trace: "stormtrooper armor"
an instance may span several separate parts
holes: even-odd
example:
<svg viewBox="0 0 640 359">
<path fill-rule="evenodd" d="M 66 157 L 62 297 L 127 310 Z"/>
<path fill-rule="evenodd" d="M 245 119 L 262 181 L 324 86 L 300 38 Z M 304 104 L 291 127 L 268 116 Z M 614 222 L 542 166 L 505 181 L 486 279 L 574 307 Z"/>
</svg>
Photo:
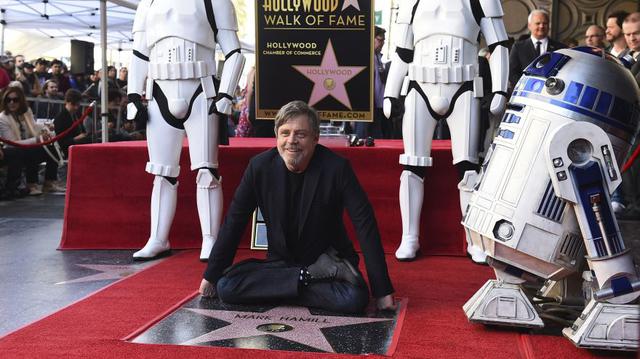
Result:
<svg viewBox="0 0 640 359">
<path fill-rule="evenodd" d="M 579 347 L 602 349 L 637 350 L 640 316 L 637 300 L 640 295 L 640 280 L 629 249 L 625 248 L 611 205 L 610 195 L 621 182 L 620 167 L 638 129 L 640 92 L 632 76 L 616 59 L 596 48 L 582 47 L 541 55 L 527 68 L 516 86 L 491 149 L 475 182 L 462 224 L 470 231 L 473 244 L 487 255 L 498 279 L 488 281 L 463 307 L 470 321 L 492 324 L 529 327 L 541 327 L 545 325 L 541 319 L 558 319 L 547 309 L 554 304 L 553 313 L 576 313 L 573 317 L 565 318 L 563 334 Z M 537 294 L 526 291 L 532 286 L 540 289 Z"/>
<path fill-rule="evenodd" d="M 453 162 L 461 174 L 467 169 L 474 167 L 478 164 L 480 107 L 479 98 L 484 97 L 482 83 L 478 69 L 478 40 L 480 31 L 492 51 L 490 63 L 493 97 L 490 111 L 498 115 L 504 110 L 508 78 L 508 51 L 506 47 L 507 36 L 502 19 L 503 14 L 500 0 L 409 0 L 401 2 L 395 30 L 396 51 L 393 55 L 385 90 L 384 113 L 389 118 L 391 109 L 390 98 L 398 98 L 404 83 L 408 85 L 403 122 L 404 153 L 398 161 L 405 167 L 400 179 L 400 203 L 403 231 L 401 243 L 395 254 L 399 260 L 412 260 L 419 248 L 419 222 L 423 199 L 424 168 L 432 165 L 430 154 L 433 134 L 437 121 L 446 120 L 450 129 L 452 141 Z M 464 181 L 460 183 L 461 207 L 465 209 L 469 191 Z M 482 253 L 470 253 L 476 261 L 483 261 Z"/>
<path fill-rule="evenodd" d="M 146 164 L 146 171 L 156 176 L 153 185 L 151 204 L 151 232 L 145 247 L 133 254 L 134 259 L 143 260 L 156 258 L 167 253 L 170 248 L 168 236 L 173 219 L 177 200 L 177 178 L 180 172 L 179 161 L 184 135 L 188 136 L 191 170 L 197 170 L 197 206 L 202 232 L 201 260 L 207 259 L 216 238 L 222 213 L 222 196 L 221 179 L 217 173 L 220 114 L 230 114 L 232 106 L 231 100 L 244 65 L 244 57 L 240 52 L 240 45 L 237 35 L 237 22 L 234 8 L 230 0 L 184 0 L 178 3 L 170 0 L 142 0 L 138 6 L 133 27 L 134 51 L 129 71 L 128 86 L 129 105 L 127 109 L 128 119 L 133 119 L 148 110 L 147 136 L 150 161 Z M 220 46 L 225 56 L 225 63 L 220 81 L 214 78 L 216 71 L 215 53 L 216 43 Z M 141 103 L 143 96 L 149 102 L 146 110 Z"/>
</svg>

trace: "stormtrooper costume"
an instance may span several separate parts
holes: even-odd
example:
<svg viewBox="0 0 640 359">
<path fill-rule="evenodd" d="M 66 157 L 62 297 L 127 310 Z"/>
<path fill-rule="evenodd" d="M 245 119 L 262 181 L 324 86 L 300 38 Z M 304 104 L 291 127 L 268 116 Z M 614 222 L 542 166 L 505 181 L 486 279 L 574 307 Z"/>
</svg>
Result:
<svg viewBox="0 0 640 359">
<path fill-rule="evenodd" d="M 400 180 L 399 198 L 403 227 L 401 243 L 395 254 L 398 260 L 413 260 L 419 248 L 419 224 L 424 192 L 423 187 L 425 168 L 433 165 L 430 155 L 433 133 L 438 120 L 446 120 L 451 131 L 453 160 L 461 176 L 468 170 L 475 170 L 478 164 L 480 107 L 479 99 L 484 96 L 481 78 L 478 69 L 478 38 L 481 31 L 492 52 L 490 63 L 493 97 L 490 110 L 494 114 L 499 114 L 504 110 L 508 80 L 508 51 L 506 46 L 507 36 L 502 19 L 503 11 L 499 0 L 410 0 L 401 2 L 396 23 L 396 52 L 393 56 L 385 90 L 384 113 L 389 118 L 391 110 L 391 98 L 398 98 L 402 90 L 407 92 L 403 122 L 404 153 L 399 161 L 404 167 Z M 464 212 L 471 190 L 464 177 L 459 185 L 461 208 Z M 467 234 L 468 250 L 474 260 L 481 261 L 485 258 L 482 252 L 474 250 Z"/>
<path fill-rule="evenodd" d="M 201 260 L 207 259 L 217 236 L 223 205 L 221 178 L 218 174 L 218 147 L 220 128 L 225 128 L 220 120 L 220 114 L 230 114 L 232 109 L 231 95 L 235 91 L 245 60 L 240 51 L 240 44 L 237 35 L 237 22 L 234 7 L 230 0 L 183 0 L 178 3 L 170 0 L 142 0 L 139 4 L 133 27 L 134 50 L 128 78 L 128 119 L 134 119 L 148 111 L 147 133 L 149 160 L 145 170 L 155 176 L 151 198 L 151 227 L 150 236 L 144 248 L 134 253 L 134 260 L 144 260 L 153 259 L 168 253 L 170 246 L 168 235 L 176 209 L 180 154 L 185 133 L 188 138 L 191 170 L 197 170 L 197 206 L 202 232 Z M 225 63 L 219 84 L 214 77 L 216 73 L 215 50 L 217 42 L 225 56 Z M 142 105 L 143 95 L 148 102 L 148 109 Z"/>
</svg>

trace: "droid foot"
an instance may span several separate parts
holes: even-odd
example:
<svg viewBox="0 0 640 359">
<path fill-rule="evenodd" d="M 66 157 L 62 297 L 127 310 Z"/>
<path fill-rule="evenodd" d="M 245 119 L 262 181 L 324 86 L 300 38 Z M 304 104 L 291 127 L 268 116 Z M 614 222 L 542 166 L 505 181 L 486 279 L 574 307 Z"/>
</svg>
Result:
<svg viewBox="0 0 640 359">
<path fill-rule="evenodd" d="M 581 316 L 576 320 L 572 326 L 563 329 L 563 335 L 573 342 L 578 347 L 585 348 L 611 350 L 636 351 L 639 349 L 638 326 L 638 322 L 640 322 L 640 309 L 638 305 L 626 304 L 615 304 L 600 302 L 592 300 L 583 311 Z"/>
<path fill-rule="evenodd" d="M 400 245 L 395 253 L 396 258 L 400 261 L 411 261 L 415 259 L 420 248 L 418 236 L 408 235 L 403 235 Z"/>
<path fill-rule="evenodd" d="M 488 280 L 483 287 L 479 290 L 462 306 L 469 321 L 492 325 L 509 326 L 540 328 L 545 326 L 533 306 L 519 285 L 504 282 L 496 280 Z"/>
</svg>

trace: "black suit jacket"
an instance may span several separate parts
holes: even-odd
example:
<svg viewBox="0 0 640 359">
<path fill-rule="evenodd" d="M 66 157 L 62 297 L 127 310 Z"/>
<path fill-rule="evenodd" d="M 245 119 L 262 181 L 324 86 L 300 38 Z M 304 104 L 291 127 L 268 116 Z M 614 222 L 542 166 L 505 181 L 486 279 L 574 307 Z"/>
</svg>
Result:
<svg viewBox="0 0 640 359">
<path fill-rule="evenodd" d="M 210 256 L 204 278 L 215 284 L 225 269 L 232 264 L 237 247 L 252 213 L 258 205 L 266 223 L 268 238 L 268 258 L 284 260 L 294 265 L 309 266 L 330 246 L 336 249 L 341 256 L 357 266 L 359 258 L 346 232 L 343 220 L 343 214 L 345 207 L 354 225 L 364 257 L 372 293 L 377 298 L 393 293 L 393 289 L 389 277 L 374 212 L 348 161 L 321 145 L 317 145 L 314 154 L 306 171 L 302 192 L 299 232 L 300 244 L 295 252 L 287 247 L 286 238 L 287 219 L 286 214 L 286 183 L 287 169 L 276 148 L 264 152 L 252 158 L 236 191 Z"/>
<path fill-rule="evenodd" d="M 521 76 L 523 71 L 538 55 L 535 51 L 535 47 L 530 37 L 529 37 L 521 41 L 515 42 L 510 52 L 509 67 L 510 67 L 509 78 L 512 87 L 515 85 Z M 548 38 L 547 52 L 550 52 L 567 47 L 565 45 L 550 38 Z"/>
</svg>

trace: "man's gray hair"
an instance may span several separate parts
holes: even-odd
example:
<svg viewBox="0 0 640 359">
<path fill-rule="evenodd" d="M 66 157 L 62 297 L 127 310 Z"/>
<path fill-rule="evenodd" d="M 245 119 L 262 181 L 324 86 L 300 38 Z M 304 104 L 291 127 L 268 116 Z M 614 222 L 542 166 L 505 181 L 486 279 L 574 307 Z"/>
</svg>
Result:
<svg viewBox="0 0 640 359">
<path fill-rule="evenodd" d="M 531 24 L 533 16 L 538 15 L 544 15 L 547 21 L 550 21 L 548 12 L 546 10 L 540 9 L 535 9 L 528 15 L 527 22 Z"/>
<path fill-rule="evenodd" d="M 277 137 L 278 128 L 284 124 L 290 119 L 301 115 L 305 115 L 314 134 L 318 137 L 320 130 L 319 126 L 320 124 L 320 119 L 315 109 L 302 101 L 292 101 L 282 107 L 276 115 L 274 123 L 274 130 Z"/>
</svg>

